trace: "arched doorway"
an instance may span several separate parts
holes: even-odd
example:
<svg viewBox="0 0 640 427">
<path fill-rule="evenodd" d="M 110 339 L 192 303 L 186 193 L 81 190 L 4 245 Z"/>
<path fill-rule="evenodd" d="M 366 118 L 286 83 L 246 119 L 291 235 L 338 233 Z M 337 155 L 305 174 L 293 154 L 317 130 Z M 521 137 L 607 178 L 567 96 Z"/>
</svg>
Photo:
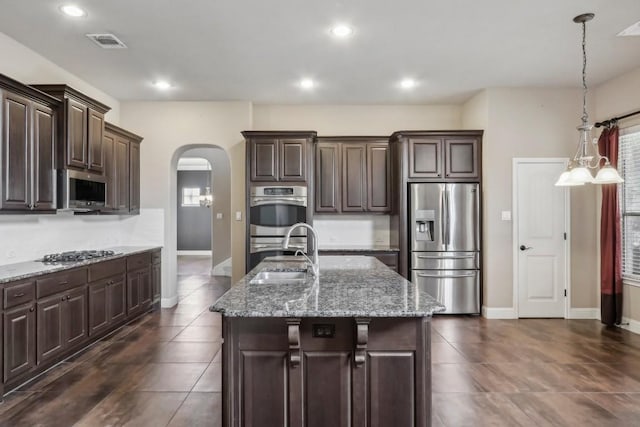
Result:
<svg viewBox="0 0 640 427">
<path fill-rule="evenodd" d="M 213 200 L 208 212 L 211 225 L 210 231 L 211 241 L 209 274 L 216 275 L 231 275 L 231 237 L 230 233 L 231 225 L 231 187 L 230 183 L 231 175 L 229 157 L 225 150 L 218 146 L 211 144 L 193 144 L 180 147 L 173 154 L 170 167 L 170 204 L 165 226 L 167 234 L 167 245 L 166 249 L 168 261 L 167 276 L 170 279 L 163 282 L 162 307 L 173 307 L 178 301 L 177 279 L 178 275 L 177 261 L 178 247 L 178 205 L 180 194 L 178 190 L 178 165 L 181 158 L 198 158 L 205 159 L 211 166 L 211 192 Z"/>
</svg>

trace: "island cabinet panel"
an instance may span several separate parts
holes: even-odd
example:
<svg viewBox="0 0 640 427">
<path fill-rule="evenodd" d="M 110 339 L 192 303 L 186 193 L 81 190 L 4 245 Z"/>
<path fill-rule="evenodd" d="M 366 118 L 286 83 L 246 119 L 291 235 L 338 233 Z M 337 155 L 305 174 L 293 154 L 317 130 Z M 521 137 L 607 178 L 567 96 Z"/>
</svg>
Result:
<svg viewBox="0 0 640 427">
<path fill-rule="evenodd" d="M 374 427 L 394 426 L 399 427 L 415 425 L 415 376 L 414 365 L 415 361 L 413 352 L 369 352 L 367 356 L 368 372 L 368 386 L 367 403 L 369 426 Z"/>
<path fill-rule="evenodd" d="M 28 371 L 36 365 L 36 319 L 34 305 L 30 304 L 4 312 L 3 318 L 4 328 L 4 347 L 3 345 L 4 370 L 3 381 L 5 382 L 23 373 Z"/>
<path fill-rule="evenodd" d="M 425 318 L 277 318 L 261 317 L 257 318 L 223 317 L 223 425 L 229 427 L 261 425 L 268 426 L 394 426 L 429 427 L 431 418 L 430 333 L 430 322 Z"/>
<path fill-rule="evenodd" d="M 351 376 L 351 352 L 341 351 L 343 352 L 304 352 L 304 371 L 304 406 L 306 410 L 306 427 L 320 427 L 327 426 L 346 427 L 350 426 L 351 414 L 350 410 L 352 393 Z"/>
<path fill-rule="evenodd" d="M 241 351 L 241 369 L 240 376 L 242 395 L 240 404 L 242 425 L 246 427 L 273 426 L 282 426 L 289 425 L 288 416 L 288 382 L 287 353 L 282 351 Z"/>
</svg>

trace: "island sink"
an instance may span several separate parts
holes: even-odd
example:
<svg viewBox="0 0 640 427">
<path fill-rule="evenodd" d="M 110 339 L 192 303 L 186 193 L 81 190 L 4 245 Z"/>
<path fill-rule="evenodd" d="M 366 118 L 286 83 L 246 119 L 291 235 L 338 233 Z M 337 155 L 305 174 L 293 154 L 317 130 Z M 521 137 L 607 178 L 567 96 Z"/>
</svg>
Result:
<svg viewBox="0 0 640 427">
<path fill-rule="evenodd" d="M 280 271 L 262 270 L 254 278 L 250 280 L 249 284 L 289 284 L 304 283 L 307 279 L 307 274 L 306 270 L 302 271 Z"/>
</svg>

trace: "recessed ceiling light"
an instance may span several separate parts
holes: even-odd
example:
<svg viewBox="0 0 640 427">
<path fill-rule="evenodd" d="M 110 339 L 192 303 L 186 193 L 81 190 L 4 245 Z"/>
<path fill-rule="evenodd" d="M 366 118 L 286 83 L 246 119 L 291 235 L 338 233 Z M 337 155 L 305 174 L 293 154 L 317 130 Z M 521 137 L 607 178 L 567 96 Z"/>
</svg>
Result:
<svg viewBox="0 0 640 427">
<path fill-rule="evenodd" d="M 340 38 L 345 38 L 351 36 L 353 33 L 353 28 L 343 24 L 342 24 L 332 27 L 330 31 L 333 36 Z"/>
<path fill-rule="evenodd" d="M 415 80 L 410 78 L 406 78 L 402 80 L 401 79 L 400 86 L 401 88 L 406 89 L 410 89 L 414 88 L 417 84 Z"/>
<path fill-rule="evenodd" d="M 65 15 L 72 17 L 83 17 L 87 15 L 87 12 L 83 9 L 73 4 L 68 4 L 61 6 L 60 9 Z"/>
<path fill-rule="evenodd" d="M 308 78 L 305 78 L 301 80 L 299 84 L 301 88 L 306 89 L 312 89 L 316 85 L 314 81 L 312 79 Z"/>
<path fill-rule="evenodd" d="M 619 33 L 618 32 L 618 36 L 640 36 L 640 21 L 633 24 L 624 30 Z"/>
<path fill-rule="evenodd" d="M 153 83 L 154 87 L 160 90 L 167 90 L 171 88 L 172 87 L 171 83 L 165 80 L 158 80 L 154 82 Z"/>
</svg>

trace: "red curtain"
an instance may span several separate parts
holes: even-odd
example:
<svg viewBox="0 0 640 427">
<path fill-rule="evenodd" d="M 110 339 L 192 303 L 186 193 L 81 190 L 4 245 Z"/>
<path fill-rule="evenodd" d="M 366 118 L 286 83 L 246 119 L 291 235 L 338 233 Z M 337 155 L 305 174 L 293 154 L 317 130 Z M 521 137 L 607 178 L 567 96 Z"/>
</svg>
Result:
<svg viewBox="0 0 640 427">
<path fill-rule="evenodd" d="M 622 265 L 621 261 L 622 253 L 621 225 L 618 201 L 618 190 L 616 184 L 602 185 L 601 233 L 601 322 L 609 326 L 622 323 Z M 601 134 L 598 143 L 599 152 L 610 160 L 611 165 L 617 168 L 618 156 L 618 139 L 619 131 L 617 125 L 604 130 Z"/>
</svg>

